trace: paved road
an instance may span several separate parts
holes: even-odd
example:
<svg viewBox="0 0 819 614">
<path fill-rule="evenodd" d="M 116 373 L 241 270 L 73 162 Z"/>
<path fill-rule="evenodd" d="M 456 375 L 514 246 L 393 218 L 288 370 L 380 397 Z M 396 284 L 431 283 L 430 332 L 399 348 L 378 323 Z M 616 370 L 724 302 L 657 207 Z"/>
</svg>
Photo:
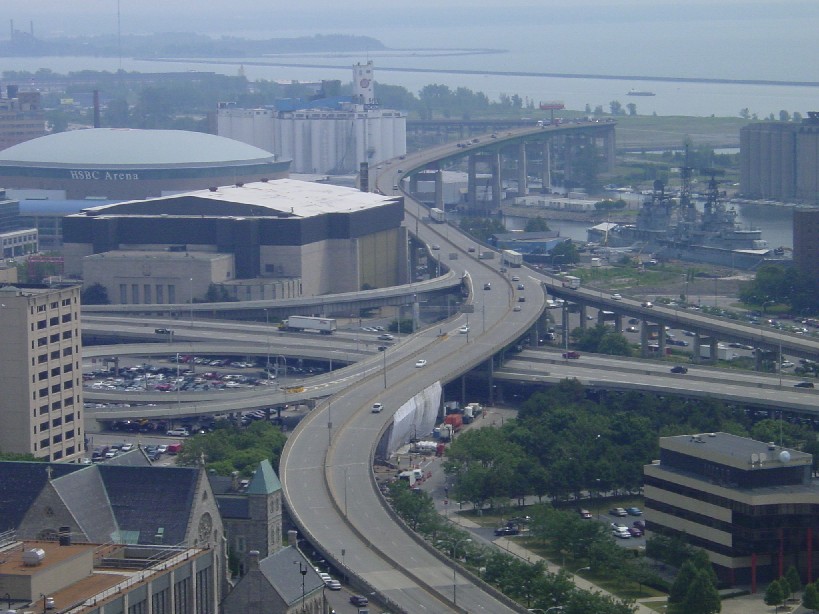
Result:
<svg viewBox="0 0 819 614">
<path fill-rule="evenodd" d="M 513 311 L 516 291 L 499 271 L 499 261 L 478 260 L 466 250 L 472 243 L 451 229 L 419 223 L 419 234 L 426 243 L 441 245 L 440 254 L 458 253 L 458 259 L 448 263 L 460 273 L 469 274 L 474 289 L 469 335 L 447 334 L 466 322 L 467 314 L 460 315 L 440 327 L 427 330 L 390 351 L 401 354 L 387 365 L 384 373 L 370 375 L 315 410 L 288 440 L 279 470 L 287 502 L 296 524 L 340 564 L 342 548 L 345 567 L 398 608 L 408 612 L 455 612 L 459 611 L 495 613 L 525 611 L 496 600 L 456 572 L 457 606 L 453 594 L 453 571 L 444 558 L 419 544 L 396 523 L 384 507 L 372 476 L 371 464 L 374 447 L 394 411 L 420 391 L 440 380 L 446 373 L 446 379 L 475 367 L 529 328 L 545 305 L 542 291 L 530 292 L 520 311 Z M 383 414 L 373 414 L 368 410 L 376 399 L 386 405 Z M 427 367 L 415 368 L 418 357 L 428 360 Z M 418 211 L 416 204 L 407 204 L 408 215 Z M 403 170 L 413 167 L 412 161 L 401 162 Z M 394 163 L 389 186 L 397 176 Z M 492 290 L 481 289 L 489 282 Z"/>
</svg>

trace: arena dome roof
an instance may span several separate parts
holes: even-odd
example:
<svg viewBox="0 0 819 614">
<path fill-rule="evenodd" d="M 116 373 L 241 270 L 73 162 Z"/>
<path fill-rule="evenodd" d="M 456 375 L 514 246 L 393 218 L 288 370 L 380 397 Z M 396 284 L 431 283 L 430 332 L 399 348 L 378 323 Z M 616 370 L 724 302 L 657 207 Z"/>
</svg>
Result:
<svg viewBox="0 0 819 614">
<path fill-rule="evenodd" d="M 128 168 L 153 168 L 167 166 L 205 166 L 235 163 L 243 164 L 274 161 L 274 154 L 232 139 L 204 133 L 178 130 L 151 130 L 104 128 L 96 128 L 57 133 L 41 137 L 15 145 L 0 152 L 0 164 L 11 166 L 85 167 Z"/>
</svg>

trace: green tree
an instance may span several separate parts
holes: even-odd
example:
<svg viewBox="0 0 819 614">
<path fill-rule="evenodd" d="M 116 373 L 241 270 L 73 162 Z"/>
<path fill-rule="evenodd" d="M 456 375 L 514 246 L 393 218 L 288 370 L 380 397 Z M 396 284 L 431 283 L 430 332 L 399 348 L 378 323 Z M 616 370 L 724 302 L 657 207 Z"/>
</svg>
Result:
<svg viewBox="0 0 819 614">
<path fill-rule="evenodd" d="M 103 305 L 110 304 L 110 300 L 107 293 L 107 289 L 101 284 L 97 282 L 82 290 L 81 295 L 81 303 L 85 305 Z"/>
<path fill-rule="evenodd" d="M 617 100 L 609 102 L 610 111 L 611 115 L 615 116 L 624 114 L 621 103 Z"/>
<path fill-rule="evenodd" d="M 571 240 L 568 239 L 558 244 L 550 251 L 553 261 L 560 264 L 575 264 L 580 261 L 580 256 L 575 245 Z"/>
<path fill-rule="evenodd" d="M 199 435 L 188 439 L 177 457 L 177 464 L 185 466 L 195 465 L 204 456 L 207 468 L 212 469 L 221 475 L 229 475 L 234 471 L 238 471 L 243 475 L 249 477 L 261 460 L 268 459 L 273 467 L 277 467 L 280 455 L 286 439 L 279 429 L 266 421 L 258 421 L 243 429 L 232 426 L 227 421 L 221 421 L 213 432 Z"/>
<path fill-rule="evenodd" d="M 626 106 L 628 113 L 629 116 L 636 116 L 637 114 L 637 108 L 635 103 L 628 103 Z"/>
<path fill-rule="evenodd" d="M 810 583 L 805 588 L 802 600 L 802 605 L 812 611 L 819 609 L 819 590 L 814 583 Z"/>
<path fill-rule="evenodd" d="M 776 606 L 778 608 L 779 605 L 783 604 L 785 597 L 779 580 L 775 580 L 769 584 L 764 595 L 764 602 L 768 605 Z"/>
<path fill-rule="evenodd" d="M 530 218 L 527 222 L 524 229 L 525 232 L 548 232 L 550 229 L 546 219 L 539 217 L 534 218 Z"/>
<path fill-rule="evenodd" d="M 674 609 L 687 614 L 714 614 L 721 611 L 721 603 L 719 595 L 715 585 L 711 582 L 706 573 L 702 572 L 698 572 L 693 579 L 680 606 Z"/>
<path fill-rule="evenodd" d="M 798 592 L 802 589 L 801 578 L 799 572 L 795 566 L 791 565 L 787 570 L 784 578 L 788 584 L 789 590 L 788 595 L 789 597 Z"/>
</svg>

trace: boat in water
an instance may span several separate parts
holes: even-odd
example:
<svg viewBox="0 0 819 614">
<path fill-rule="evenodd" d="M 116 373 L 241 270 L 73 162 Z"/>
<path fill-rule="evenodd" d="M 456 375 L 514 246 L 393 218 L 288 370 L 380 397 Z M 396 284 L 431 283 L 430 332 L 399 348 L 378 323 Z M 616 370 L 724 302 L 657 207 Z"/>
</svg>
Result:
<svg viewBox="0 0 819 614">
<path fill-rule="evenodd" d="M 746 270 L 753 269 L 763 263 L 791 261 L 784 248 L 771 248 L 763 238 L 761 229 L 743 227 L 737 221 L 737 209 L 727 207 L 720 197 L 719 184 L 713 171 L 700 209 L 690 194 L 689 187 L 690 169 L 683 169 L 683 186 L 678 197 L 667 195 L 661 181 L 655 181 L 653 192 L 642 205 L 635 224 L 602 224 L 587 231 L 589 241 L 613 248 L 631 247 L 644 253 L 653 253 L 658 259 L 697 262 Z"/>
<path fill-rule="evenodd" d="M 656 94 L 650 91 L 644 90 L 643 90 L 632 89 L 627 92 L 627 95 L 632 96 L 655 96 Z"/>
</svg>

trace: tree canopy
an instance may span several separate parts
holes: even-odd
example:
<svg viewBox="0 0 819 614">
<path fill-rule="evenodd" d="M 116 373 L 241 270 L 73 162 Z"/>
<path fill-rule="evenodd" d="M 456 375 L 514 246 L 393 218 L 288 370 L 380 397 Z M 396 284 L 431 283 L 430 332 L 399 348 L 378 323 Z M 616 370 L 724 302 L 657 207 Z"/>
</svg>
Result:
<svg viewBox="0 0 819 614">
<path fill-rule="evenodd" d="M 260 461 L 268 459 L 273 467 L 278 467 L 279 458 L 286 439 L 285 435 L 277 428 L 268 422 L 258 421 L 245 428 L 235 427 L 226 422 L 219 422 L 213 432 L 196 436 L 186 441 L 177 458 L 177 464 L 189 466 L 194 465 L 204 456 L 207 469 L 214 469 L 218 475 L 229 475 L 234 471 L 239 471 L 241 475 L 249 477 Z"/>
</svg>

